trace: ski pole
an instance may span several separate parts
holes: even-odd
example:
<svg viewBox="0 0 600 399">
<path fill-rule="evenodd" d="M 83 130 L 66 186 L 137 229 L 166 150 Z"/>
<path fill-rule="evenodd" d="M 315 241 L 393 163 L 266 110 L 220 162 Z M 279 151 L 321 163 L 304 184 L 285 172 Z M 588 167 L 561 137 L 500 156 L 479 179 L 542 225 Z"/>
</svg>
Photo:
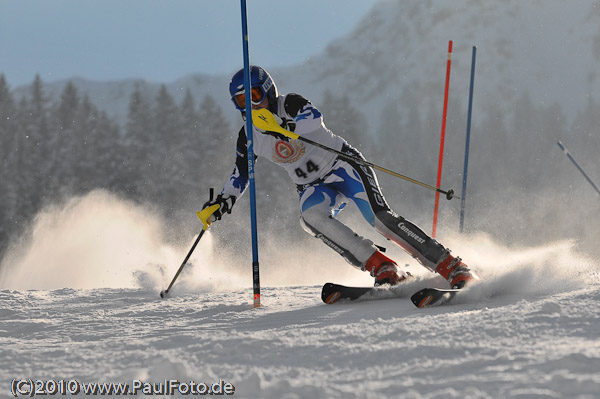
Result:
<svg viewBox="0 0 600 399">
<path fill-rule="evenodd" d="M 336 154 L 344 158 L 375 169 L 434 191 L 444 194 L 448 200 L 455 198 L 461 199 L 454 194 L 454 190 L 451 189 L 447 191 L 443 190 L 417 180 L 364 160 L 326 146 L 301 136 L 281 127 L 277 122 L 272 113 L 266 109 L 252 110 L 254 116 L 253 120 L 256 127 L 267 132 L 276 133 L 281 134 L 289 138 L 298 140 Z"/>
<path fill-rule="evenodd" d="M 184 267 L 187 263 L 189 259 L 206 230 L 204 229 L 203 229 L 198 236 L 196 240 L 186 256 L 178 270 L 172 280 L 167 289 L 160 292 L 160 296 L 161 298 L 165 298 L 174 284 Z"/>
<path fill-rule="evenodd" d="M 160 298 L 166 298 L 169 292 L 188 261 L 203 235 L 210 225 L 212 221 L 209 221 L 210 217 L 214 212 L 220 208 L 220 205 L 215 204 L 197 212 L 197 216 L 202 222 L 204 226 L 182 263 L 172 280 L 167 289 L 160 292 Z M 213 194 L 213 190 L 211 187 L 210 196 L 210 200 L 212 201 Z"/>
<path fill-rule="evenodd" d="M 562 143 L 561 141 L 556 142 L 561 149 L 577 168 L 592 186 L 598 194 L 599 196 L 600 194 L 600 190 L 594 183 L 591 179 L 579 165 L 566 148 Z"/>
</svg>

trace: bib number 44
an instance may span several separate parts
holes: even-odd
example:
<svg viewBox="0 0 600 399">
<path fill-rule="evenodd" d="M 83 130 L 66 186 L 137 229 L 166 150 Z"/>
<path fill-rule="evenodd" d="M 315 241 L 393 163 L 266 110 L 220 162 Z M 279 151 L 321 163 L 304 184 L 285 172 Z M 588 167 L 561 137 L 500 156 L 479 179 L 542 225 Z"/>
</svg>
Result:
<svg viewBox="0 0 600 399">
<path fill-rule="evenodd" d="M 310 160 L 306 162 L 305 167 L 304 169 L 299 167 L 295 169 L 295 172 L 298 177 L 303 178 L 308 178 L 309 174 L 316 172 L 319 170 L 319 166 L 312 161 Z"/>
</svg>

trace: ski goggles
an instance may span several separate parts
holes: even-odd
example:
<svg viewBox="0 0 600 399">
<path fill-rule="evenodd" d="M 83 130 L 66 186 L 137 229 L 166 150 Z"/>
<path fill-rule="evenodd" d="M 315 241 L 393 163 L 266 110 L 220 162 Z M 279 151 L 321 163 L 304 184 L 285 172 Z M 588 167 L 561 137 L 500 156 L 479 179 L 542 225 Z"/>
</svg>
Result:
<svg viewBox="0 0 600 399">
<path fill-rule="evenodd" d="M 261 86 L 255 86 L 250 89 L 251 95 L 251 103 L 254 105 L 259 105 L 263 101 L 265 97 L 265 93 Z M 241 110 L 244 110 L 246 106 L 245 103 L 246 99 L 245 98 L 245 92 L 241 92 L 233 96 L 232 99 L 237 108 Z"/>
</svg>

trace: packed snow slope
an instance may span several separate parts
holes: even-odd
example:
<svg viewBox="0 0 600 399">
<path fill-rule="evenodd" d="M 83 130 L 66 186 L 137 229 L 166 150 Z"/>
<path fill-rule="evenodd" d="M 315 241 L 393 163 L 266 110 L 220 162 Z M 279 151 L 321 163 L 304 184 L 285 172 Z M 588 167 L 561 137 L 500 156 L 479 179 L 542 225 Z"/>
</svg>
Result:
<svg viewBox="0 0 600 399">
<path fill-rule="evenodd" d="M 39 215 L 30 235 L 13 248 L 3 262 L 0 280 L 0 396 L 9 398 L 13 379 L 20 379 L 139 384 L 175 379 L 183 382 L 231 384 L 236 398 L 598 398 L 600 387 L 600 321 L 598 310 L 600 283 L 597 262 L 579 254 L 573 242 L 560 241 L 537 247 L 509 248 L 486 236 L 447 237 L 446 242 L 478 271 L 483 280 L 465 291 L 453 305 L 421 310 L 414 307 L 407 296 L 424 286 L 445 286 L 442 280 L 412 262 L 408 268 L 417 278 L 404 286 L 405 298 L 326 305 L 320 301 L 320 286 L 327 281 L 349 284 L 369 284 L 371 278 L 345 264 L 333 252 L 320 252 L 321 244 L 297 249 L 298 253 L 275 256 L 267 253 L 262 262 L 262 308 L 253 309 L 249 252 L 242 263 L 223 257 L 217 238 L 209 229 L 168 299 L 159 299 L 159 291 L 167 286 L 194 239 L 181 246 L 169 245 L 161 236 L 161 222 L 146 209 L 99 191 L 46 210 Z M 175 391 L 173 395 L 151 395 L 138 391 L 138 397 L 186 397 Z"/>
</svg>

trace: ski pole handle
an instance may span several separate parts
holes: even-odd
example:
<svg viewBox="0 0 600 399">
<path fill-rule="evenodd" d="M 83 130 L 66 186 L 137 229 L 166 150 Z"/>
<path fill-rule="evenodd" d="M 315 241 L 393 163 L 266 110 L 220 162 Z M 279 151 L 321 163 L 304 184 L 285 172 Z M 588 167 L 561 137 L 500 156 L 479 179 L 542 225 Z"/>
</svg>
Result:
<svg viewBox="0 0 600 399">
<path fill-rule="evenodd" d="M 215 204 L 206 208 L 201 211 L 196 212 L 197 216 L 203 224 L 203 230 L 206 230 L 215 219 L 213 216 L 214 212 L 215 212 L 220 208 L 220 204 Z"/>
</svg>

